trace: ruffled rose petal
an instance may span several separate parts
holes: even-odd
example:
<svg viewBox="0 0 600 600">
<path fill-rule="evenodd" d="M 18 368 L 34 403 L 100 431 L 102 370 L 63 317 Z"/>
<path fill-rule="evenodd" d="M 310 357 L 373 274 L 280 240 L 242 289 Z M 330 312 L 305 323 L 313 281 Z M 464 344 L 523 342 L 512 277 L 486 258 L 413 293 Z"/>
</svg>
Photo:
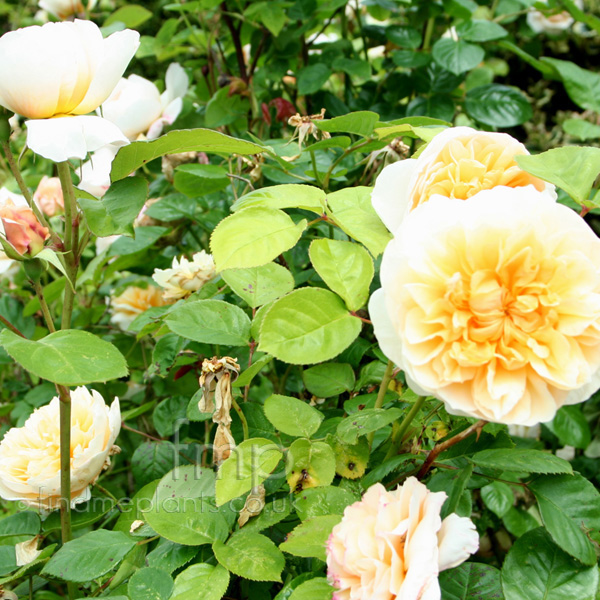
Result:
<svg viewBox="0 0 600 600">
<path fill-rule="evenodd" d="M 452 513 L 445 518 L 437 535 L 439 547 L 438 565 L 440 571 L 456 567 L 466 560 L 479 549 L 479 536 L 473 522 L 468 518 L 464 517 L 460 517 L 456 514 Z"/>
</svg>

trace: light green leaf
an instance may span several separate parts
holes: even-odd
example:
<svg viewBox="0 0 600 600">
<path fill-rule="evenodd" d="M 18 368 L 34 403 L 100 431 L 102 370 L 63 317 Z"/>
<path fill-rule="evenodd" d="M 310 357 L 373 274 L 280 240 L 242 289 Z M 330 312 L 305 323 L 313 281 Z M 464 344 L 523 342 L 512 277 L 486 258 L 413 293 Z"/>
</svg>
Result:
<svg viewBox="0 0 600 600">
<path fill-rule="evenodd" d="M 508 36 L 508 31 L 499 24 L 489 20 L 472 19 L 459 23 L 456 27 L 456 34 L 462 39 L 469 42 L 485 42 L 500 39 Z"/>
<path fill-rule="evenodd" d="M 315 442 L 305 439 L 298 439 L 290 446 L 287 458 L 286 469 L 287 480 L 291 490 L 297 492 L 314 487 L 327 486 L 334 480 L 336 467 L 336 460 L 331 446 L 323 442 Z"/>
<path fill-rule="evenodd" d="M 230 576 L 228 571 L 220 565 L 215 566 L 204 563 L 192 565 L 179 574 L 176 578 L 173 593 L 169 600 L 198 600 L 199 596 L 199 591 L 202 590 L 202 600 L 220 600 L 226 593 L 229 583 Z"/>
<path fill-rule="evenodd" d="M 230 269 L 223 272 L 222 276 L 224 280 L 238 296 L 242 298 L 251 308 L 256 308 L 283 296 L 294 289 L 294 278 L 288 269 L 276 263 L 268 263 L 260 266 L 243 269 Z"/>
<path fill-rule="evenodd" d="M 226 544 L 217 541 L 213 546 L 215 556 L 221 565 L 238 576 L 255 581 L 281 581 L 281 574 L 285 565 L 285 559 L 282 553 L 270 539 L 260 534 L 241 530 L 231 537 Z"/>
<path fill-rule="evenodd" d="M 199 300 L 192 302 L 188 302 L 179 306 L 167 315 L 165 323 L 171 331 L 187 339 L 202 343 L 227 345 L 232 346 L 241 346 L 248 343 L 250 335 L 250 319 L 242 309 L 236 306 L 220 300 Z"/>
<path fill-rule="evenodd" d="M 302 184 L 284 184 L 280 185 L 271 186 L 251 191 L 240 198 L 232 205 L 231 210 L 235 212 L 250 207 L 262 207 L 274 209 L 297 208 L 311 211 L 321 215 L 324 212 L 326 204 L 326 196 L 322 189 L 310 185 Z"/>
<path fill-rule="evenodd" d="M 66 330 L 58 331 L 36 341 L 25 339 L 5 328 L 0 334 L 0 343 L 12 358 L 24 368 L 39 377 L 60 385 L 73 386 L 99 382 L 104 382 L 126 376 L 128 372 L 127 364 L 124 357 L 115 346 L 88 332 L 79 330 Z"/>
<path fill-rule="evenodd" d="M 249 207 L 231 215 L 219 223 L 212 233 L 210 245 L 216 265 L 218 271 L 235 268 L 246 268 L 260 266 L 270 262 L 282 253 L 295 245 L 298 241 L 307 224 L 305 218 L 296 225 L 287 214 L 279 210 L 262 207 Z"/>
<path fill-rule="evenodd" d="M 315 433 L 323 420 L 324 416 L 320 411 L 303 401 L 296 398 L 279 395 L 273 395 L 265 401 L 264 410 L 266 416 L 275 428 L 288 435 L 309 437 Z"/>
<path fill-rule="evenodd" d="M 492 449 L 478 452 L 473 455 L 471 459 L 476 465 L 487 468 L 498 469 L 504 471 L 513 471 L 531 473 L 554 474 L 570 474 L 573 472 L 570 464 L 566 461 L 552 454 L 538 450 L 528 449 Z"/>
<path fill-rule="evenodd" d="M 116 181 L 123 178 L 150 161 L 167 154 L 179 153 L 192 151 L 199 152 L 209 152 L 230 155 L 234 153 L 244 155 L 257 154 L 263 152 L 265 148 L 249 141 L 237 139 L 216 131 L 208 129 L 192 129 L 171 131 L 155 140 L 134 142 L 121 148 L 113 161 L 111 171 L 111 181 Z"/>
<path fill-rule="evenodd" d="M 132 549 L 136 542 L 122 532 L 100 529 L 88 533 L 63 545 L 42 570 L 42 574 L 64 580 L 75 582 L 87 582 L 102 576 L 117 566 L 127 553 Z"/>
<path fill-rule="evenodd" d="M 258 349 L 274 356 L 280 360 L 293 364 L 309 364 L 328 360 L 338 355 L 359 335 L 362 325 L 360 320 L 349 313 L 340 298 L 327 290 L 315 288 L 301 288 L 276 301 L 267 312 L 260 329 L 260 340 Z"/>
<path fill-rule="evenodd" d="M 221 166 L 216 165 L 192 164 L 186 164 L 176 167 L 174 178 L 174 186 L 177 191 L 191 198 L 198 197 L 226 189 L 230 185 L 230 180 L 227 176 L 227 169 Z"/>
<path fill-rule="evenodd" d="M 285 519 L 291 512 L 291 503 L 288 497 L 279 497 L 270 502 L 267 502 L 260 514 L 256 517 L 252 518 L 244 527 L 244 531 L 248 531 L 259 532 L 265 529 L 269 528 Z"/>
<path fill-rule="evenodd" d="M 303 95 L 307 95 L 312 94 L 320 90 L 325 84 L 332 73 L 331 69 L 323 63 L 317 63 L 300 69 L 297 74 L 297 84 L 298 94 Z"/>
<path fill-rule="evenodd" d="M 367 465 L 370 457 L 370 449 L 367 440 L 363 437 L 359 439 L 357 444 L 348 444 L 341 441 L 336 435 L 327 434 L 326 441 L 332 448 L 336 457 L 336 473 L 342 477 L 349 479 L 359 479 L 365 474 Z"/>
<path fill-rule="evenodd" d="M 455 568 L 446 570 L 440 573 L 439 580 L 443 600 L 480 600 L 503 599 L 500 572 L 497 568 L 485 564 L 468 562 L 462 564 Z"/>
<path fill-rule="evenodd" d="M 158 568 L 170 574 L 191 561 L 198 552 L 198 547 L 180 545 L 162 538 L 154 549 L 148 553 L 145 559 L 148 566 Z"/>
<path fill-rule="evenodd" d="M 433 46 L 432 51 L 432 55 L 435 61 L 441 66 L 452 73 L 458 75 L 474 68 L 480 64 L 485 55 L 484 49 L 479 46 L 460 40 L 456 41 L 450 38 L 440 38 Z"/>
<path fill-rule="evenodd" d="M 129 177 L 123 180 L 113 183 L 101 200 L 79 199 L 79 203 L 85 214 L 88 225 L 92 233 L 99 237 L 105 237 L 113 235 L 121 235 L 134 236 L 133 222 L 143 207 L 148 194 L 148 185 L 144 178 L 138 177 Z"/>
<path fill-rule="evenodd" d="M 520 168 L 540 178 L 555 184 L 566 192 L 579 204 L 586 205 L 593 184 L 600 171 L 600 148 L 585 146 L 565 146 L 534 155 L 526 155 L 516 156 L 515 159 Z"/>
<path fill-rule="evenodd" d="M 566 91 L 570 98 L 581 107 L 585 109 L 600 112 L 600 74 L 596 72 L 581 68 L 571 61 L 560 60 L 555 58 L 542 57 L 542 62 L 552 66 L 560 76 L 563 82 Z"/>
<path fill-rule="evenodd" d="M 504 562 L 502 570 L 502 584 L 505 600 L 578 600 L 595 600 L 599 571 L 595 565 L 585 568 L 554 544 L 546 531 L 541 527 L 526 533 L 514 543 Z"/>
<path fill-rule="evenodd" d="M 155 226 L 134 227 L 134 239 L 122 236 L 113 242 L 109 248 L 108 253 L 108 257 L 117 256 L 124 256 L 137 253 L 150 247 L 164 234 L 168 231 L 168 228 Z"/>
<path fill-rule="evenodd" d="M 103 26 L 106 27 L 119 22 L 124 24 L 126 28 L 131 28 L 135 29 L 152 17 L 153 13 L 142 6 L 135 4 L 128 4 L 130 5 L 123 6 L 110 15 L 105 21 Z"/>
<path fill-rule="evenodd" d="M 366 137 L 371 135 L 375 126 L 379 119 L 379 115 L 371 111 L 357 111 L 333 118 L 315 122 L 316 127 L 320 130 L 332 133 L 350 133 Z"/>
<path fill-rule="evenodd" d="M 326 543 L 334 526 L 338 524 L 341 520 L 341 515 L 326 515 L 324 516 L 317 516 L 306 520 L 291 531 L 284 542 L 279 545 L 280 549 L 294 555 L 308 558 L 313 557 L 325 561 L 326 559 Z"/>
<path fill-rule="evenodd" d="M 328 582 L 326 578 L 314 578 L 300 584 L 297 588 L 293 590 L 288 600 L 331 600 L 334 589 Z"/>
<path fill-rule="evenodd" d="M 324 363 L 310 368 L 303 371 L 303 380 L 309 392 L 314 395 L 320 398 L 326 398 L 337 395 L 344 392 L 353 390 L 355 382 L 355 376 L 351 365 L 343 363 Z"/>
<path fill-rule="evenodd" d="M 244 441 L 237 446 L 219 468 L 216 485 L 216 501 L 218 506 L 240 496 L 264 481 L 276 467 L 283 455 L 275 443 L 265 438 L 255 438 Z"/>
<path fill-rule="evenodd" d="M 377 215 L 371 203 L 371 188 L 358 186 L 343 189 L 328 195 L 327 200 L 330 210 L 327 215 L 347 234 L 367 247 L 373 256 L 377 256 L 382 253 L 392 236 L 385 227 Z"/>
<path fill-rule="evenodd" d="M 145 567 L 137 570 L 131 577 L 128 583 L 127 589 L 128 595 L 131 600 L 164 600 L 170 598 L 174 584 L 173 580 L 169 574 L 161 569 L 150 567 Z"/>
<path fill-rule="evenodd" d="M 273 357 L 268 355 L 264 355 L 255 361 L 249 368 L 242 372 L 238 378 L 232 383 L 232 387 L 240 388 L 250 384 L 254 377 L 261 371 L 263 367 L 270 363 L 273 359 Z"/>
<path fill-rule="evenodd" d="M 331 486 L 321 486 L 323 487 L 311 488 L 305 490 L 294 499 L 294 508 L 302 521 L 315 517 L 325 515 L 342 515 L 346 507 L 354 502 L 358 499 L 347 490 L 343 488 Z"/>
<path fill-rule="evenodd" d="M 566 119 L 562 124 L 563 130 L 570 135 L 575 137 L 582 141 L 586 141 L 592 139 L 600 139 L 600 125 L 598 125 L 582 119 L 572 118 L 570 119 Z"/>
<path fill-rule="evenodd" d="M 356 444 L 360 436 L 366 435 L 392 423 L 404 415 L 404 411 L 398 408 L 382 409 L 377 407 L 372 409 L 364 409 L 358 413 L 349 416 L 343 419 L 339 424 L 337 428 L 337 435 L 343 441 L 349 444 Z"/>
<path fill-rule="evenodd" d="M 75 291 L 74 283 L 68 275 L 65 267 L 59 258 L 56 252 L 48 247 L 46 247 L 36 255 L 36 258 L 44 260 L 51 264 L 56 268 L 64 275 L 66 280 L 69 284 L 72 290 Z"/>
<path fill-rule="evenodd" d="M 349 310 L 356 311 L 365 305 L 369 296 L 369 288 L 374 275 L 374 267 L 372 259 L 367 251 L 362 247 L 352 242 L 324 239 L 319 239 L 312 242 L 309 249 L 309 256 L 314 268 L 331 290 L 335 292 L 343 298 Z"/>
</svg>

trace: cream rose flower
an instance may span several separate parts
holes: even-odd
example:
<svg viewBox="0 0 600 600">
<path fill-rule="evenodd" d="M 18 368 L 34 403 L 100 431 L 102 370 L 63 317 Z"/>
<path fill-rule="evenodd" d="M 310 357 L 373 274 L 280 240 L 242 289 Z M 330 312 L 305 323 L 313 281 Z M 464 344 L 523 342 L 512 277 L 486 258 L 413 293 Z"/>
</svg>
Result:
<svg viewBox="0 0 600 600">
<path fill-rule="evenodd" d="M 165 124 L 172 124 L 181 111 L 183 103 L 183 97 L 187 92 L 189 81 L 185 71 L 178 63 L 172 63 L 167 70 L 165 81 L 166 91 L 161 95 L 156 85 L 150 81 L 140 76 L 134 75 L 121 79 L 109 97 L 96 112 L 116 125 L 132 141 L 142 134 L 148 139 L 155 139 L 160 135 Z"/>
<path fill-rule="evenodd" d="M 545 190 L 555 198 L 554 187 L 520 169 L 514 159 L 516 155 L 529 154 L 525 146 L 507 134 L 499 133 L 480 132 L 468 127 L 456 127 L 447 129 L 435 136 L 417 159 L 407 159 L 386 166 L 377 178 L 372 194 L 373 206 L 388 229 L 394 233 L 409 212 L 435 195 L 464 200 L 473 196 L 480 191 L 500 186 L 519 187 L 530 185 L 541 191 Z"/>
<path fill-rule="evenodd" d="M 418 394 L 435 396 L 445 402 L 448 412 L 501 423 L 530 426 L 551 420 L 562 405 L 582 402 L 600 387 L 600 240 L 577 214 L 531 186 L 516 188 L 500 187 L 481 192 L 466 201 L 436 196 L 409 214 L 384 253 L 381 269 L 382 288 L 371 297 L 369 309 L 377 338 L 384 353 L 405 371 L 409 384 Z"/>
<path fill-rule="evenodd" d="M 535 9 L 531 9 L 527 14 L 527 22 L 530 28 L 536 33 L 547 33 L 555 35 L 559 34 L 571 27 L 575 21 L 568 11 L 564 10 L 556 13 L 547 15 Z M 584 5 L 582 0 L 574 0 L 579 9 L 583 9 Z M 537 3 L 547 4 L 547 0 L 537 0 Z"/>
<path fill-rule="evenodd" d="M 128 140 L 115 124 L 96 116 L 84 116 L 100 107 L 113 90 L 139 45 L 139 34 L 132 30 L 119 31 L 104 39 L 98 27 L 90 21 L 75 20 L 74 22 L 48 23 L 42 26 L 32 26 L 7 33 L 0 38 L 0 105 L 27 118 L 27 144 L 34 152 L 57 162 L 73 158 L 83 159 L 88 153 L 110 143 L 127 144 Z"/>
<path fill-rule="evenodd" d="M 60 507 L 60 459 L 59 398 L 55 397 L 48 405 L 35 410 L 22 427 L 9 429 L 0 444 L 0 497 L 6 500 L 21 501 L 27 505 L 47 511 Z M 108 461 L 121 425 L 119 402 L 116 397 L 109 409 L 99 392 L 79 387 L 71 391 L 72 414 L 71 421 L 71 497 L 72 505 L 88 500 L 91 496 L 90 488 Z"/>
<path fill-rule="evenodd" d="M 153 276 L 154 281 L 164 289 L 163 296 L 164 300 L 176 300 L 190 296 L 193 292 L 197 291 L 216 276 L 216 272 L 213 257 L 203 250 L 194 254 L 191 261 L 183 257 L 180 258 L 174 257 L 171 269 L 155 269 Z"/>
<path fill-rule="evenodd" d="M 60 214 L 64 211 L 64 201 L 62 189 L 59 177 L 52 177 L 44 176 L 40 182 L 33 196 L 34 201 L 43 213 L 50 217 Z"/>
<path fill-rule="evenodd" d="M 479 537 L 472 521 L 452 513 L 442 521 L 440 512 L 447 495 L 443 492 L 432 493 L 414 477 L 410 477 L 394 491 L 388 491 L 379 483 L 369 488 L 361 500 L 347 507 L 341 522 L 334 527 L 327 544 L 328 578 L 336 589 L 333 600 L 440 600 L 441 594 L 438 579 L 439 572 L 459 565 L 479 548 Z"/>
<path fill-rule="evenodd" d="M 85 9 L 81 0 L 39 0 L 38 5 L 40 9 L 44 10 L 60 19 L 64 19 L 75 14 L 83 13 Z M 92 10 L 96 4 L 98 0 L 88 0 L 87 5 L 87 10 Z"/>
<path fill-rule="evenodd" d="M 126 289 L 121 295 L 112 298 L 110 302 L 112 310 L 112 315 L 110 321 L 124 331 L 127 331 L 132 322 L 141 314 L 150 308 L 163 306 L 167 303 L 164 300 L 160 289 L 154 286 L 149 286 L 146 288 L 132 286 Z"/>
</svg>

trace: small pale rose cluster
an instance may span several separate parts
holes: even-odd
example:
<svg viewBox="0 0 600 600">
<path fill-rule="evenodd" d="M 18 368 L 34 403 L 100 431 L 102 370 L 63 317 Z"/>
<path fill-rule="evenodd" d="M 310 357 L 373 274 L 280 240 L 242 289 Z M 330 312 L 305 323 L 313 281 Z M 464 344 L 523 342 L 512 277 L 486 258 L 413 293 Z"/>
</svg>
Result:
<svg viewBox="0 0 600 600">
<path fill-rule="evenodd" d="M 10 247 L 5 249 L 7 253 L 12 249 L 19 255 L 33 257 L 43 249 L 45 240 L 49 237 L 49 230 L 40 223 L 27 203 L 24 197 L 9 192 L 3 188 L 0 192 L 0 236 L 7 242 Z"/>
<path fill-rule="evenodd" d="M 163 298 L 169 301 L 185 298 L 197 291 L 214 278 L 216 274 L 215 264 L 212 256 L 203 250 L 194 254 L 191 261 L 183 257 L 173 259 L 172 267 L 168 269 L 156 269 L 152 277 L 157 284 L 164 289 Z"/>
<path fill-rule="evenodd" d="M 462 127 L 436 136 L 419 158 L 386 167 L 376 183 L 372 203 L 394 236 L 384 253 L 381 269 L 382 288 L 373 294 L 368 307 L 382 351 L 402 368 L 413 391 L 441 399 L 450 413 L 501 423 L 530 426 L 551 420 L 560 406 L 584 401 L 600 387 L 600 240 L 577 213 L 556 202 L 553 188 L 518 169 L 513 156 L 527 151 L 514 140 L 503 134 L 481 133 Z"/>
<path fill-rule="evenodd" d="M 110 322 L 124 331 L 127 331 L 135 319 L 150 308 L 164 306 L 166 303 L 159 288 L 152 286 L 145 288 L 135 286 L 131 286 L 118 296 L 111 298 L 110 302 L 112 313 Z"/>
<path fill-rule="evenodd" d="M 0 443 L 0 498 L 21 502 L 48 512 L 59 507 L 61 494 L 60 483 L 60 463 L 59 398 L 55 396 L 49 404 L 34 411 L 22 427 L 9 429 Z M 71 392 L 71 501 L 73 505 L 87 500 L 91 497 L 90 488 L 109 461 L 109 457 L 119 449 L 113 444 L 120 430 L 121 421 L 119 403 L 116 397 L 109 408 L 99 392 L 79 386 Z"/>
<path fill-rule="evenodd" d="M 575 20 L 568 11 L 562 10 L 553 14 L 548 14 L 531 8 L 527 14 L 527 23 L 534 33 L 547 33 L 553 35 L 559 34 L 569 29 L 574 24 Z M 584 8 L 583 0 L 575 0 L 576 6 L 580 9 Z M 547 0 L 538 0 L 538 3 L 548 4 Z"/>
<path fill-rule="evenodd" d="M 471 520 L 452 513 L 442 521 L 440 513 L 447 495 L 443 492 L 432 493 L 414 477 L 410 477 L 394 491 L 387 491 L 383 485 L 376 484 L 369 488 L 361 500 L 347 507 L 341 522 L 334 527 L 327 544 L 327 557 L 328 577 L 336 589 L 333 600 L 440 600 L 441 594 L 438 578 L 439 572 L 457 566 L 478 550 L 479 536 Z"/>
</svg>

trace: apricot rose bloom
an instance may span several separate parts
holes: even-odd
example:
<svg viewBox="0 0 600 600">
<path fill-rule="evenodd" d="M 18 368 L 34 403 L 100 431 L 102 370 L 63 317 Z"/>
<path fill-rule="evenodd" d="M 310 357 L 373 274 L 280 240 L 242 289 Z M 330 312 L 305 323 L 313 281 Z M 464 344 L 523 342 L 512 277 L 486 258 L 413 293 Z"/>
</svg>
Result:
<svg viewBox="0 0 600 600">
<path fill-rule="evenodd" d="M 432 395 L 445 402 L 448 412 L 501 423 L 530 426 L 551 420 L 560 406 L 582 402 L 600 387 L 600 240 L 578 214 L 531 186 L 514 188 L 500 186 L 464 200 L 435 196 L 409 214 L 384 252 L 381 269 L 382 288 L 374 293 L 368 305 L 377 338 L 384 353 L 404 370 L 410 386 L 420 395 Z"/>
<path fill-rule="evenodd" d="M 110 143 L 123 145 L 129 142 L 116 125 L 98 116 L 87 116 L 106 100 L 113 90 L 139 45 L 139 34 L 132 30 L 119 31 L 103 39 L 100 29 L 91 21 L 74 20 L 74 22 L 48 23 L 42 26 L 33 26 L 6 33 L 0 39 L 0 105 L 27 118 L 27 144 L 34 152 L 57 162 L 65 161 L 70 158 L 84 159 L 88 153 Z"/>
<path fill-rule="evenodd" d="M 23 426 L 10 429 L 0 443 L 0 497 L 6 500 L 21 501 L 27 505 L 49 511 L 59 507 L 60 501 L 60 461 L 59 398 L 55 396 L 49 404 L 34 411 Z M 109 408 L 99 392 L 83 387 L 70 391 L 72 407 L 71 428 L 71 505 L 86 501 L 91 497 L 90 485 L 94 483 L 102 470 L 109 462 L 110 455 L 119 449 L 113 446 L 121 425 L 119 401 L 116 397 Z"/>
<path fill-rule="evenodd" d="M 417 159 L 408 159 L 393 163 L 385 167 L 377 178 L 372 194 L 373 206 L 387 228 L 394 233 L 409 212 L 435 195 L 464 200 L 484 190 L 500 186 L 515 188 L 532 185 L 539 191 L 546 191 L 555 198 L 554 186 L 543 181 L 520 169 L 514 159 L 516 155 L 529 154 L 525 146 L 507 134 L 483 132 L 467 127 L 454 127 L 445 130 L 434 137 Z"/>
<path fill-rule="evenodd" d="M 189 296 L 194 292 L 198 290 L 215 277 L 216 273 L 214 261 L 211 254 L 207 254 L 204 250 L 194 254 L 191 261 L 183 257 L 180 258 L 174 257 L 171 269 L 156 269 L 152 277 L 156 283 L 164 289 L 163 296 L 164 300 L 175 300 L 184 298 Z"/>
<path fill-rule="evenodd" d="M 410 477 L 394 491 L 388 491 L 379 483 L 370 487 L 361 500 L 347 507 L 341 522 L 334 527 L 327 544 L 328 579 L 336 589 L 332 600 L 440 600 L 441 594 L 438 579 L 439 572 L 457 566 L 479 549 L 479 536 L 471 520 L 453 513 L 442 521 L 440 513 L 447 495 L 443 492 L 432 493 L 414 477 Z"/>
<path fill-rule="evenodd" d="M 0 233 L 15 250 L 18 254 L 23 255 L 35 256 L 43 249 L 45 240 L 49 237 L 49 230 L 40 223 L 29 206 L 16 205 L 11 199 L 7 198 L 0 205 Z"/>
<path fill-rule="evenodd" d="M 59 177 L 49 177 L 44 175 L 37 188 L 33 196 L 33 200 L 44 214 L 51 217 L 64 212 L 64 198 Z"/>
<path fill-rule="evenodd" d="M 153 307 L 159 307 L 166 304 L 158 287 L 152 286 L 145 288 L 131 286 L 118 296 L 112 298 L 110 302 L 112 310 L 111 322 L 124 331 L 127 331 L 132 323 L 140 314 Z"/>
</svg>

